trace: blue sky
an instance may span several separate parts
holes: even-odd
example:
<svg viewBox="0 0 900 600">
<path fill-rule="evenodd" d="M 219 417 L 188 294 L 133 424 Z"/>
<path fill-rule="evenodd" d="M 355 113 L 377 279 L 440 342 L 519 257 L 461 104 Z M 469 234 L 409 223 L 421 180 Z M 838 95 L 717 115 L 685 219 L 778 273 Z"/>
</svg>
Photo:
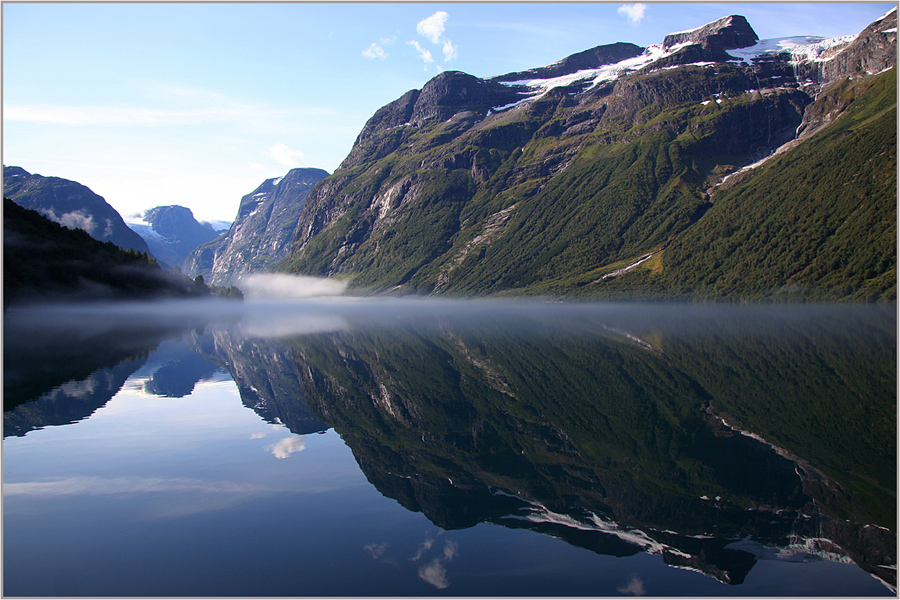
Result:
<svg viewBox="0 0 900 600">
<path fill-rule="evenodd" d="M 296 166 L 321 167 L 332 173 L 346 156 L 366 120 L 380 107 L 423 84 L 442 70 L 461 70 L 482 78 L 544 65 L 597 45 L 623 41 L 645 46 L 661 42 L 666 33 L 690 29 L 729 14 L 745 15 L 761 39 L 807 34 L 834 37 L 858 32 L 896 5 L 887 3 L 424 3 L 31 3 L 3 3 L 3 164 L 23 167 L 30 172 L 76 180 L 102 196 L 124 216 L 159 205 L 188 205 L 199 219 L 234 219 L 241 196 L 252 191 L 266 178 L 279 176 Z"/>
</svg>

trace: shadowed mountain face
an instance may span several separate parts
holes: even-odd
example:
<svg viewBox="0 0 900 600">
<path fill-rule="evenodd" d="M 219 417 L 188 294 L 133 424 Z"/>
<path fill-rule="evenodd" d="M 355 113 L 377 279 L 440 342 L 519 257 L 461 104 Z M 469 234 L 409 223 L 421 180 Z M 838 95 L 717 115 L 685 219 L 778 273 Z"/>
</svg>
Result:
<svg viewBox="0 0 900 600">
<path fill-rule="evenodd" d="M 100 242 L 82 229 L 63 227 L 33 210 L 24 208 L 5 198 L 3 221 L 4 270 L 3 277 L 4 308 L 38 302 L 73 302 L 93 300 L 131 300 L 153 298 L 202 296 L 211 293 L 206 286 L 175 273 L 164 272 L 154 260 L 146 254 L 120 248 L 111 242 Z"/>
<path fill-rule="evenodd" d="M 120 214 L 102 198 L 82 184 L 56 177 L 46 177 L 36 174 L 31 174 L 19 167 L 4 167 L 3 192 L 5 198 L 9 198 L 22 207 L 34 210 L 51 220 L 67 227 L 82 229 L 98 240 L 104 242 L 111 242 L 120 247 L 146 253 L 149 251 L 146 242 L 126 225 Z"/>
<path fill-rule="evenodd" d="M 277 268 L 301 274 L 345 277 L 363 291 L 471 296 L 507 293 L 609 296 L 892 299 L 896 297 L 895 219 L 892 212 L 896 195 L 896 12 L 891 12 L 853 39 L 793 38 L 785 47 L 776 40 L 760 40 L 744 16 L 731 15 L 688 32 L 674 33 L 649 48 L 620 43 L 596 47 L 545 67 L 483 79 L 459 72 L 445 72 L 373 113 L 340 168 L 308 193 L 290 255 Z"/>
</svg>

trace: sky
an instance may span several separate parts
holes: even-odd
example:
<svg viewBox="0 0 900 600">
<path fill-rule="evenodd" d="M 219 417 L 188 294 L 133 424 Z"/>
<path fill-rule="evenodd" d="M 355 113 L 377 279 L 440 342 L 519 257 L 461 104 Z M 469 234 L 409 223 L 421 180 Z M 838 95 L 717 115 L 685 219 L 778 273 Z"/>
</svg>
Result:
<svg viewBox="0 0 900 600">
<path fill-rule="evenodd" d="M 160 205 L 187 205 L 199 220 L 233 220 L 241 198 L 268 178 L 281 176 L 294 167 L 317 167 L 332 173 L 348 154 L 360 130 L 375 111 L 444 71 L 459 70 L 483 78 L 545 65 L 594 46 L 622 41 L 645 46 L 661 42 L 667 33 L 692 29 L 731 13 L 745 16 L 761 39 L 800 35 L 834 37 L 857 33 L 896 5 L 891 3 L 601 3 L 479 2 L 319 3 L 69 3 L 2 3 L 3 164 L 76 181 L 104 197 L 123 217 Z"/>
</svg>

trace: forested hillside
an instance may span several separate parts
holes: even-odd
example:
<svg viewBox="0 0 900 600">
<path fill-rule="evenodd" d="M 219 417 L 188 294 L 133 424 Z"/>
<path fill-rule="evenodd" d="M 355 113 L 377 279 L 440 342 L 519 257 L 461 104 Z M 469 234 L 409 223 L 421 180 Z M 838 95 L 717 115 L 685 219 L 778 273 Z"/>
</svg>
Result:
<svg viewBox="0 0 900 600">
<path fill-rule="evenodd" d="M 21 302 L 97 299 L 134 299 L 154 297 L 181 297 L 209 295 L 212 291 L 199 279 L 195 281 L 174 273 L 163 272 L 154 259 L 144 253 L 123 249 L 110 242 L 99 242 L 83 230 L 63 227 L 32 210 L 23 208 L 5 198 L 3 221 L 4 273 L 3 281 L 4 307 Z"/>
</svg>

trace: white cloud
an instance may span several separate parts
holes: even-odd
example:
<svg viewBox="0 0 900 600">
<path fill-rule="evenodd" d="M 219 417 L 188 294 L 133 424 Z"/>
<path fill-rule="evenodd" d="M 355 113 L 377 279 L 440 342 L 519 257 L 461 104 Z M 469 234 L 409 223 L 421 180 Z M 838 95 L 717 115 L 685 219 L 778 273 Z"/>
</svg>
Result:
<svg viewBox="0 0 900 600">
<path fill-rule="evenodd" d="M 638 25 L 644 18 L 647 5 L 642 3 L 637 3 L 635 4 L 629 4 L 621 5 L 617 10 L 618 14 L 626 17 L 632 25 Z"/>
<path fill-rule="evenodd" d="M 457 47 L 449 40 L 445 40 L 443 46 L 443 52 L 445 61 L 449 61 L 455 59 L 457 56 Z"/>
<path fill-rule="evenodd" d="M 266 449 L 272 453 L 272 455 L 279 459 L 286 459 L 291 453 L 299 452 L 305 449 L 305 438 L 298 436 L 283 439 L 273 445 L 267 447 Z"/>
<path fill-rule="evenodd" d="M 433 57 L 430 51 L 424 48 L 423 48 L 417 41 L 413 40 L 408 42 L 408 44 L 413 46 L 418 52 L 420 57 L 426 65 L 426 69 L 429 63 L 433 63 L 434 61 Z"/>
<path fill-rule="evenodd" d="M 417 25 L 417 32 L 433 44 L 441 46 L 445 62 L 457 58 L 457 47 L 448 39 L 444 38 L 445 25 L 449 16 L 447 12 L 443 11 L 438 11 L 429 17 L 420 21 Z M 418 42 L 410 41 L 409 44 L 414 46 L 425 63 L 427 71 L 428 64 L 435 61 L 430 51 L 422 47 Z M 438 67 L 438 71 L 443 71 L 443 67 Z"/>
<path fill-rule="evenodd" d="M 434 44 L 438 44 L 445 30 L 445 24 L 449 16 L 447 12 L 443 11 L 438 11 L 429 17 L 420 21 L 417 25 L 417 32 L 423 36 Z"/>
<path fill-rule="evenodd" d="M 637 596 L 642 596 L 646 594 L 642 580 L 636 576 L 632 576 L 632 577 L 627 584 L 618 588 L 618 591 L 623 594 L 627 594 Z"/>
<path fill-rule="evenodd" d="M 274 159 L 280 163 L 291 168 L 302 166 L 305 156 L 303 152 L 292 149 L 284 143 L 278 143 L 273 146 L 267 151 L 267 155 Z"/>
<path fill-rule="evenodd" d="M 369 59 L 379 59 L 383 60 L 387 58 L 388 54 L 386 52 L 383 47 L 378 44 L 373 42 L 368 48 L 362 51 L 362 55 Z"/>
</svg>

